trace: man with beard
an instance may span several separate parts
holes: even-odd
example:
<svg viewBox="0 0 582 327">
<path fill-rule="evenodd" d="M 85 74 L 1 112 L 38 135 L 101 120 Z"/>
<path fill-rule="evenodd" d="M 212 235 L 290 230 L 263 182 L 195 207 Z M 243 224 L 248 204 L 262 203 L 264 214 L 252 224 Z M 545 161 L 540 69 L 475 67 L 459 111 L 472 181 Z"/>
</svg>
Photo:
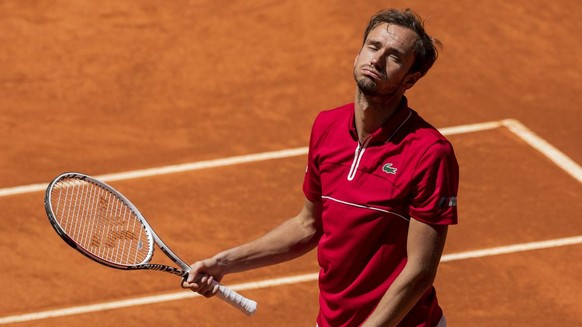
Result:
<svg viewBox="0 0 582 327">
<path fill-rule="evenodd" d="M 426 74 L 436 60 L 440 43 L 425 32 L 421 17 L 409 10 L 384 10 L 372 17 L 365 32 L 363 45 L 354 61 L 354 77 L 357 84 L 354 103 L 320 113 L 316 119 L 311 134 L 307 167 L 303 185 L 306 200 L 300 213 L 260 238 L 193 264 L 191 273 L 182 285 L 208 297 L 217 293 L 217 287 L 210 286 L 213 280 L 219 281 L 228 273 L 239 272 L 282 262 L 298 257 L 317 247 L 319 266 L 320 309 L 316 324 L 320 327 L 359 326 L 446 326 L 433 284 L 446 239 L 448 225 L 457 223 L 456 197 L 458 186 L 458 166 L 451 144 L 434 128 L 409 107 L 404 93 Z"/>
</svg>

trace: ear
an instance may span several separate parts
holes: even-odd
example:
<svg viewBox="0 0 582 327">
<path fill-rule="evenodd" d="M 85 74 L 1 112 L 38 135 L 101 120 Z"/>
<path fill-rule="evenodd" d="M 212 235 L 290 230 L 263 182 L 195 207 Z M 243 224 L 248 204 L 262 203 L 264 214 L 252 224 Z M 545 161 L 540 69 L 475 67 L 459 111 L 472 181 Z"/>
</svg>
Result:
<svg viewBox="0 0 582 327">
<path fill-rule="evenodd" d="M 415 72 L 414 74 L 410 74 L 410 75 L 406 77 L 406 80 L 404 85 L 405 87 L 405 89 L 409 89 L 413 87 L 418 80 L 422 77 L 420 72 Z"/>
<path fill-rule="evenodd" d="M 355 69 L 356 65 L 357 61 L 358 61 L 359 55 L 360 54 L 356 55 L 355 59 L 354 60 L 353 66 Z"/>
</svg>

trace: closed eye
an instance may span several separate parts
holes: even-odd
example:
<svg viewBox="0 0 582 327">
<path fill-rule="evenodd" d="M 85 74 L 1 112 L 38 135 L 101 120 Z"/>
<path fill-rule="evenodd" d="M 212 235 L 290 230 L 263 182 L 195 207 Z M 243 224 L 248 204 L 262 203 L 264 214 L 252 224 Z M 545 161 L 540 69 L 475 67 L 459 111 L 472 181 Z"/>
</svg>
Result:
<svg viewBox="0 0 582 327">
<path fill-rule="evenodd" d="M 394 48 L 388 50 L 388 57 L 392 60 L 396 62 L 400 62 L 404 59 L 402 58 L 406 55 L 404 53 Z"/>
<path fill-rule="evenodd" d="M 372 41 L 369 41 L 367 45 L 369 49 L 376 51 L 380 49 L 381 47 L 381 46 L 380 42 L 371 40 Z"/>
<path fill-rule="evenodd" d="M 395 53 L 390 53 L 389 56 L 392 60 L 399 62 L 401 61 L 401 56 L 399 54 Z"/>
</svg>

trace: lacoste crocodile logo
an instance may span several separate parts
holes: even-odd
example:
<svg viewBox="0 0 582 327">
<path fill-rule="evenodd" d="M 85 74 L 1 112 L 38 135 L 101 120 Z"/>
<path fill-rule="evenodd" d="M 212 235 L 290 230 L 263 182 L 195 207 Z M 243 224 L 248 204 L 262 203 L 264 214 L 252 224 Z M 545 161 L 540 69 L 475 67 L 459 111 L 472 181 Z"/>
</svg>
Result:
<svg viewBox="0 0 582 327">
<path fill-rule="evenodd" d="M 382 171 L 388 174 L 392 174 L 395 175 L 397 171 L 397 168 L 394 168 L 392 163 L 387 163 L 383 166 Z"/>
</svg>

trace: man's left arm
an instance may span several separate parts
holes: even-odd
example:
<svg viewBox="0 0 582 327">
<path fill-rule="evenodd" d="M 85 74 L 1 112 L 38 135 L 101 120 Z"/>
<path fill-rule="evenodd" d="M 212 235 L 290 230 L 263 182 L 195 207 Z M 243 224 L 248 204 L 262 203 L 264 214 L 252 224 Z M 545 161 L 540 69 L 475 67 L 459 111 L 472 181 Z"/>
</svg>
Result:
<svg viewBox="0 0 582 327">
<path fill-rule="evenodd" d="M 387 326 L 395 326 L 401 321 L 433 283 L 436 275 L 438 265 L 443 251 L 447 233 L 448 225 L 430 225 L 411 218 L 408 231 L 407 250 L 408 260 L 406 266 L 387 291 L 374 311 L 362 326 L 366 327 Z"/>
</svg>

